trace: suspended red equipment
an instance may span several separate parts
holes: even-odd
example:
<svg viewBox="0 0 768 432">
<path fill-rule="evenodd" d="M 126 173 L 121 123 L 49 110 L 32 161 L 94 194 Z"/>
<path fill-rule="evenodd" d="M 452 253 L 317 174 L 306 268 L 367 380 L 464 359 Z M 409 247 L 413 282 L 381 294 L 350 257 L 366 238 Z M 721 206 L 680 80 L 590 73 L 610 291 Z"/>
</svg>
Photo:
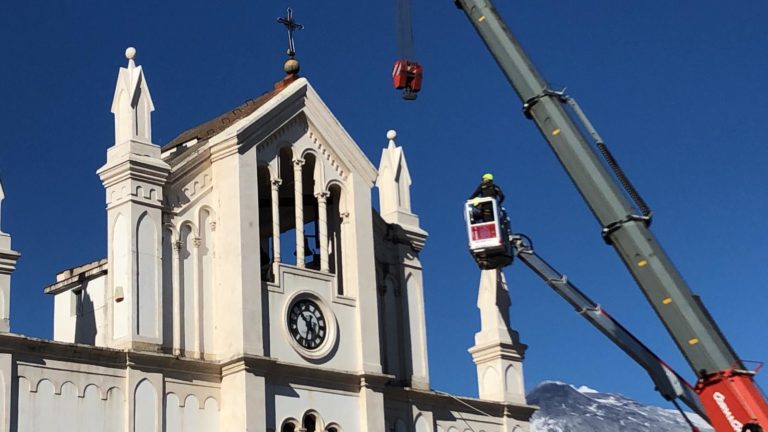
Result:
<svg viewBox="0 0 768 432">
<path fill-rule="evenodd" d="M 411 62 L 403 59 L 395 61 L 392 73 L 394 88 L 400 90 L 404 90 L 403 94 L 403 98 L 407 100 L 412 100 L 416 99 L 416 93 L 420 92 L 423 76 L 423 69 L 421 65 L 415 62 Z"/>
<path fill-rule="evenodd" d="M 398 52 L 397 56 L 398 60 L 395 61 L 392 73 L 393 82 L 395 89 L 403 90 L 403 98 L 407 100 L 414 100 L 422 85 L 423 69 L 421 65 L 414 60 L 412 20 L 411 15 L 411 0 L 395 0 L 396 22 L 396 31 Z"/>
</svg>

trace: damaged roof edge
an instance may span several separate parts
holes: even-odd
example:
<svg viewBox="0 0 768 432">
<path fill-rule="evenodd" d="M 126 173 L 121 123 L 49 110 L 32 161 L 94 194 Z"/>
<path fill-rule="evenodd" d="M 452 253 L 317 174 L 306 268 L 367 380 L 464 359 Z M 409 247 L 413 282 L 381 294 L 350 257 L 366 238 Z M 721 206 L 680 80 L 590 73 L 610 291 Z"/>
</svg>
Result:
<svg viewBox="0 0 768 432">
<path fill-rule="evenodd" d="M 250 99 L 239 106 L 197 126 L 187 130 L 178 135 L 178 136 L 162 147 L 163 152 L 169 151 L 183 144 L 196 139 L 200 141 L 208 139 L 221 132 L 236 122 L 246 117 L 254 112 L 265 104 L 284 89 L 291 83 L 297 80 L 299 77 L 295 75 L 290 75 L 275 84 L 274 89 L 265 93 L 254 99 Z"/>
</svg>

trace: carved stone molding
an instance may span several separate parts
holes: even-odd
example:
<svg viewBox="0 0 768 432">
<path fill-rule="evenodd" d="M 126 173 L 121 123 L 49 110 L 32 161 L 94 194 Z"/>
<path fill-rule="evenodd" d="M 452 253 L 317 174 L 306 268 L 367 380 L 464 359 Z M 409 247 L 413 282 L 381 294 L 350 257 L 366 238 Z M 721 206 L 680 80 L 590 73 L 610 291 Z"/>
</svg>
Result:
<svg viewBox="0 0 768 432">
<path fill-rule="evenodd" d="M 282 138 L 289 134 L 291 132 L 296 132 L 299 137 L 305 133 L 308 129 L 306 118 L 302 115 L 295 117 L 274 132 L 260 144 L 258 146 L 257 153 L 261 153 L 267 150 Z"/>
<path fill-rule="evenodd" d="M 347 174 L 345 170 L 338 161 L 336 156 L 330 148 L 318 135 L 314 130 L 310 129 L 309 132 L 309 138 L 317 150 L 343 180 L 346 180 Z"/>
</svg>

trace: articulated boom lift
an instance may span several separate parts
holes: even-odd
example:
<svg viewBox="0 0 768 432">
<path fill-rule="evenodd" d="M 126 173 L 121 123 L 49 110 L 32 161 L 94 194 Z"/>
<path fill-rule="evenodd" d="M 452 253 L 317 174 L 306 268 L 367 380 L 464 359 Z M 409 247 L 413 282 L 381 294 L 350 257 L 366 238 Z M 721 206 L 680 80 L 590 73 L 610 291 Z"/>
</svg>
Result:
<svg viewBox="0 0 768 432">
<path fill-rule="evenodd" d="M 697 296 L 692 293 L 649 229 L 650 215 L 642 202 L 635 200 L 641 212 L 626 198 L 620 186 L 624 186 L 631 197 L 637 196 L 610 156 L 602 140 L 573 100 L 561 92 L 551 90 L 496 11 L 491 0 L 454 0 L 471 22 L 522 101 L 524 114 L 536 124 L 601 225 L 604 240 L 616 250 L 697 376 L 694 389 L 709 420 L 717 432 L 762 432 L 768 429 L 768 404 L 753 379 L 754 371 L 747 371 Z M 590 141 L 595 143 L 614 171 L 613 176 L 601 163 Z M 575 124 L 577 120 L 589 132 L 590 138 Z"/>
</svg>

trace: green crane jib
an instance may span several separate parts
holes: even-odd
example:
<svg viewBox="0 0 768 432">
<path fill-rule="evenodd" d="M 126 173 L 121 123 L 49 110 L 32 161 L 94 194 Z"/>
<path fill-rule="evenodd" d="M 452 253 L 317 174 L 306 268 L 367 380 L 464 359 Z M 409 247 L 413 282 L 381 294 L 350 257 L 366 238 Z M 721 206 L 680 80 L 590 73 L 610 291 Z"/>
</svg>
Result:
<svg viewBox="0 0 768 432">
<path fill-rule="evenodd" d="M 759 431 L 768 426 L 768 405 L 753 381 L 752 373 L 746 370 L 698 298 L 691 291 L 648 227 L 650 220 L 648 215 L 637 211 L 624 194 L 618 182 L 601 163 L 589 140 L 602 142 L 581 111 L 572 107 L 567 96 L 549 88 L 498 13 L 490 0 L 455 0 L 455 4 L 466 14 L 523 103 L 525 116 L 533 120 L 601 225 L 604 239 L 616 250 L 697 376 L 697 391 L 716 431 Z M 580 120 L 593 137 L 587 137 L 574 121 Z"/>
</svg>

